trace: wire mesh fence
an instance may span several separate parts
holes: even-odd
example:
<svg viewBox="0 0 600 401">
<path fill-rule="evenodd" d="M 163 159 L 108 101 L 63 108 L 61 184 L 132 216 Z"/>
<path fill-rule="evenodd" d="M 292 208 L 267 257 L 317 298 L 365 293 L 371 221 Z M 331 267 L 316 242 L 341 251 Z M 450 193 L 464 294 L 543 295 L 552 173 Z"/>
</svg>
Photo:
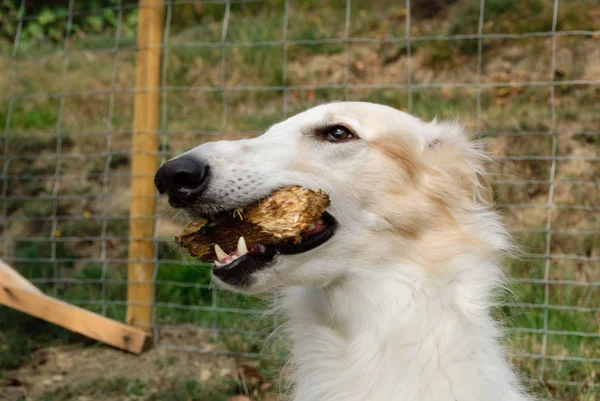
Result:
<svg viewBox="0 0 600 401">
<path fill-rule="evenodd" d="M 375 4 L 357 0 L 303 1 L 173 1 L 152 3 L 164 7 L 161 81 L 159 88 L 135 88 L 135 25 L 139 6 L 134 2 L 115 1 L 104 7 L 88 9 L 72 0 L 52 18 L 61 33 L 54 41 L 23 36 L 41 17 L 22 0 L 6 19 L 15 30 L 1 47 L 0 110 L 4 122 L 1 146 L 2 257 L 48 293 L 117 319 L 125 319 L 127 278 L 126 274 L 131 173 L 130 164 L 134 96 L 138 91 L 160 90 L 160 147 L 155 154 L 163 161 L 207 140 L 253 138 L 273 123 L 313 105 L 332 100 L 366 100 L 388 104 L 424 118 L 458 118 L 481 137 L 493 153 L 493 182 L 496 200 L 511 231 L 522 243 L 527 255 L 508 266 L 517 283 L 517 296 L 503 310 L 511 329 L 515 364 L 531 376 L 532 385 L 561 390 L 566 394 L 600 391 L 596 375 L 600 362 L 600 205 L 598 200 L 600 124 L 594 105 L 600 95 L 600 4 L 596 1 L 537 0 L 530 2 L 498 1 L 382 1 Z M 265 316 L 263 301 L 219 291 L 211 285 L 208 267 L 179 253 L 172 240 L 187 220 L 160 199 L 155 221 L 153 276 L 155 287 L 152 330 L 156 347 L 251 356 L 259 354 L 262 339 L 277 326 L 277 317 Z M 90 36 L 80 28 L 84 22 L 98 17 L 107 27 Z"/>
</svg>

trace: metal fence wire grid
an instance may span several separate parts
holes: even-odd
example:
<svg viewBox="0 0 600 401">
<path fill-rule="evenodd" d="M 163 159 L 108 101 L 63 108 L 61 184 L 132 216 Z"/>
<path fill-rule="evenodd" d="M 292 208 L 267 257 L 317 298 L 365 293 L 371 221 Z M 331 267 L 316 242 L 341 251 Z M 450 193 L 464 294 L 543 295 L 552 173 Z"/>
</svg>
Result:
<svg viewBox="0 0 600 401">
<path fill-rule="evenodd" d="M 62 13 L 56 13 L 61 34 L 54 39 L 31 40 L 26 29 L 40 17 L 29 13 L 26 0 L 17 3 L 15 14 L 5 18 L 16 30 L 1 47 L 0 115 L 4 124 L 0 145 L 1 257 L 49 294 L 119 320 L 125 320 L 128 258 L 133 106 L 137 92 L 159 91 L 159 148 L 153 153 L 163 161 L 205 141 L 248 138 L 258 135 L 271 124 L 311 106 L 333 100 L 366 100 L 389 104 L 423 118 L 457 118 L 481 138 L 494 155 L 491 178 L 497 203 L 509 228 L 527 252 L 523 259 L 510 261 L 510 274 L 516 281 L 516 297 L 506 302 L 501 312 L 509 323 L 513 362 L 531 377 L 532 386 L 550 385 L 575 391 L 600 391 L 596 372 L 600 367 L 600 230 L 599 167 L 600 121 L 595 105 L 600 95 L 600 4 L 596 1 L 537 0 L 531 2 L 497 1 L 382 1 L 371 4 L 357 0 L 299 1 L 182 1 L 146 2 L 144 7 L 163 7 L 161 54 L 160 82 L 157 88 L 135 87 L 135 55 L 142 49 L 135 43 L 138 3 L 116 0 L 104 8 L 90 9 L 70 0 Z M 154 257 L 140 262 L 152 263 L 154 289 L 152 325 L 155 347 L 255 357 L 261 350 L 261 340 L 279 324 L 276 316 L 265 315 L 264 301 L 222 292 L 210 285 L 209 268 L 179 252 L 172 240 L 187 220 L 158 197 L 157 213 L 144 217 L 154 222 L 153 245 Z M 92 35 L 80 30 L 82 19 L 98 16 L 114 22 Z"/>
</svg>

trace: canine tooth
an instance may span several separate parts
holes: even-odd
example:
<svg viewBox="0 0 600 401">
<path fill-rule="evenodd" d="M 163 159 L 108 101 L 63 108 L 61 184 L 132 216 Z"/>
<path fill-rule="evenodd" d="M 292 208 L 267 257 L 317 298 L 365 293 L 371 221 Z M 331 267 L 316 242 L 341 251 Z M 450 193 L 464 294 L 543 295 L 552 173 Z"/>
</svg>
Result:
<svg viewBox="0 0 600 401">
<path fill-rule="evenodd" d="M 238 208 L 233 211 L 233 217 L 235 218 L 236 216 L 240 218 L 240 220 L 243 220 L 243 208 Z"/>
<path fill-rule="evenodd" d="M 238 241 L 237 250 L 238 255 L 241 256 L 249 252 L 248 251 L 247 246 L 245 240 L 243 236 L 241 236 Z"/>
<path fill-rule="evenodd" d="M 216 243 L 214 248 L 217 257 L 220 262 L 227 258 L 229 255 L 223 251 L 223 249 L 217 244 Z"/>
<path fill-rule="evenodd" d="M 308 227 L 308 231 L 315 229 L 315 224 L 310 224 Z"/>
</svg>

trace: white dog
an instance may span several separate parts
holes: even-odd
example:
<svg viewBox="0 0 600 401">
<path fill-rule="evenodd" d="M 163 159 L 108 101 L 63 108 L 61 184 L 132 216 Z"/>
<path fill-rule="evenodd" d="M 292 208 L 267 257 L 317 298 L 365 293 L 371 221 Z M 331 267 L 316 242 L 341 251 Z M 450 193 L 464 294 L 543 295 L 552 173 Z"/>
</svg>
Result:
<svg viewBox="0 0 600 401">
<path fill-rule="evenodd" d="M 280 306 L 289 317 L 288 332 L 294 343 L 290 360 L 294 371 L 295 401 L 511 401 L 531 399 L 522 390 L 500 344 L 501 329 L 490 315 L 497 291 L 505 284 L 499 258 L 511 247 L 511 240 L 487 202 L 486 187 L 481 181 L 484 158 L 460 125 L 434 122 L 427 123 L 392 108 L 369 103 L 341 102 L 318 106 L 271 127 L 264 135 L 254 139 L 205 143 L 164 164 L 155 177 L 159 191 L 168 193 L 171 204 L 197 217 L 229 212 L 264 198 L 277 189 L 294 184 L 326 191 L 332 200 L 329 210 L 299 244 L 278 247 L 240 242 L 237 250 L 219 250 L 213 276 L 226 288 L 243 293 L 260 293 L 278 288 L 282 293 Z"/>
</svg>

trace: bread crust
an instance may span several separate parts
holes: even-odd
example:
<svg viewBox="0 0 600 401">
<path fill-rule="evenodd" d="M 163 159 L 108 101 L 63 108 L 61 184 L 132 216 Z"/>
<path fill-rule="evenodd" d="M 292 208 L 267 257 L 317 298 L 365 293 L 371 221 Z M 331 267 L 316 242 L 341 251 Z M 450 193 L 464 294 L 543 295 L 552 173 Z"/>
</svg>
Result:
<svg viewBox="0 0 600 401">
<path fill-rule="evenodd" d="M 315 191 L 299 186 L 290 186 L 277 191 L 270 196 L 244 209 L 235 210 L 231 216 L 225 215 L 211 221 L 202 219 L 191 222 L 175 240 L 178 246 L 185 248 L 192 256 L 205 260 L 212 260 L 216 259 L 214 247 L 216 243 L 228 253 L 236 249 L 239 237 L 243 236 L 249 248 L 258 243 L 265 245 L 281 243 L 287 241 L 300 242 L 302 233 L 307 231 L 325 212 L 330 203 L 329 197 L 321 190 Z"/>
</svg>

